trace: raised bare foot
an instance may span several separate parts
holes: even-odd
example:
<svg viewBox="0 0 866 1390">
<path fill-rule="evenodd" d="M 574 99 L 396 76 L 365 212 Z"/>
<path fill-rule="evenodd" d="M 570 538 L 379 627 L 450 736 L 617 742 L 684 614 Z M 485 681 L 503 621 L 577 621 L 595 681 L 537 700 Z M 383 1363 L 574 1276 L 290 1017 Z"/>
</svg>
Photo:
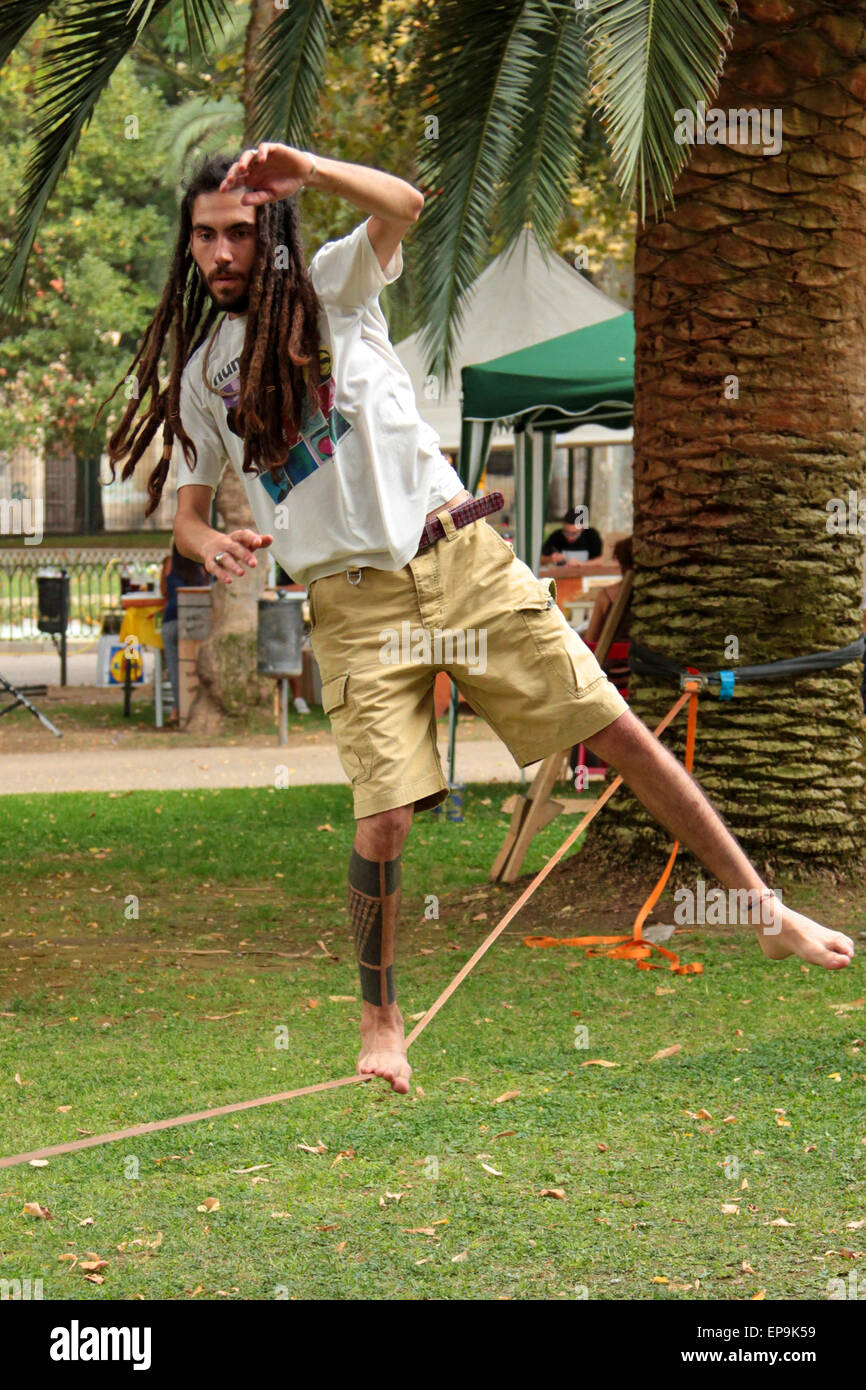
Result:
<svg viewBox="0 0 866 1390">
<path fill-rule="evenodd" d="M 397 1004 L 378 1007 L 364 1001 L 362 1007 L 361 1030 L 361 1050 L 356 1070 L 360 1074 L 370 1074 L 380 1076 L 389 1081 L 394 1091 L 401 1094 L 408 1094 L 411 1069 L 407 1060 L 403 1019 Z"/>
<path fill-rule="evenodd" d="M 843 968 L 849 964 L 854 954 L 854 943 L 851 938 L 840 932 L 828 929 L 808 917 L 780 904 L 776 920 L 757 927 L 758 938 L 765 955 L 771 959 L 781 959 L 793 954 L 808 962 L 831 970 Z"/>
</svg>

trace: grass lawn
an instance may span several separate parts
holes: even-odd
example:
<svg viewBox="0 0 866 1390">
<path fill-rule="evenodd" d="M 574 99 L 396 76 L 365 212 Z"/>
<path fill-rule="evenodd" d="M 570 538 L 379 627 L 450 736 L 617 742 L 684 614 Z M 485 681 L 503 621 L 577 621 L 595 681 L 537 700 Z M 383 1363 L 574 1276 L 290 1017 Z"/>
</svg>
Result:
<svg viewBox="0 0 866 1390">
<path fill-rule="evenodd" d="M 826 1298 L 828 1282 L 866 1263 L 866 1056 L 862 959 L 839 974 L 764 959 L 747 929 L 691 929 L 674 940 L 684 959 L 703 961 L 704 974 L 684 977 L 586 957 L 576 949 L 528 950 L 524 934 L 627 929 L 649 885 L 599 883 L 585 857 L 570 855 L 547 881 L 412 1048 L 413 1091 L 398 1098 L 377 1081 L 0 1172 L 0 1278 L 42 1278 L 45 1299 L 498 1298 L 688 1299 Z M 354 1071 L 360 1003 L 343 902 L 353 826 L 348 787 L 2 797 L 4 917 L 0 928 L 0 1152 L 6 1154 L 341 1076 Z M 420 815 L 404 850 L 399 988 L 404 1015 L 421 1014 L 526 884 L 491 887 L 486 878 L 507 821 L 499 807 L 510 787 L 467 788 L 464 823 Z M 788 899 L 858 938 L 866 926 L 866 904 L 851 888 L 791 888 Z M 537 836 L 525 868 L 534 873 L 575 822 L 560 818 Z M 51 1219 L 22 1214 L 28 1201 L 49 1208 Z M 655 916 L 671 921 L 669 896 Z"/>
</svg>

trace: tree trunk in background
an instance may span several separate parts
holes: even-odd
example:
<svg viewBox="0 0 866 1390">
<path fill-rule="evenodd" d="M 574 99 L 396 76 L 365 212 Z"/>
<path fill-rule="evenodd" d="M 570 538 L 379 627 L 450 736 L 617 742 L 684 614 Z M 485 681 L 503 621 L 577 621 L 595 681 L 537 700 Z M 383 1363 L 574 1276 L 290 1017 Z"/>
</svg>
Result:
<svg viewBox="0 0 866 1390">
<path fill-rule="evenodd" d="M 259 551 L 257 568 L 247 571 L 242 579 L 236 576 L 231 586 L 217 581 L 213 586 L 211 633 L 200 649 L 197 664 L 199 685 L 190 714 L 188 730 L 204 734 L 218 728 L 224 715 L 243 715 L 256 706 L 265 704 L 273 692 L 273 681 L 257 675 L 257 653 L 258 599 L 265 588 L 268 570 L 268 553 Z M 243 98 L 245 114 L 245 144 L 250 144 L 255 74 L 255 49 L 258 38 L 277 13 L 273 0 L 253 0 L 245 43 Z M 228 533 L 246 526 L 256 530 L 242 482 L 230 463 L 223 470 L 216 498 L 221 528 Z"/>
<path fill-rule="evenodd" d="M 783 144 L 775 157 L 751 147 L 697 144 L 675 190 L 677 207 L 662 220 L 639 228 L 635 259 L 636 399 L 634 422 L 636 581 L 632 637 L 682 664 L 713 670 L 846 646 L 861 634 L 862 534 L 828 533 L 828 502 L 866 493 L 863 450 L 866 391 L 866 5 L 745 0 L 740 6 L 734 43 L 714 108 L 782 108 Z M 852 870 L 862 862 L 866 840 L 860 664 L 780 682 L 741 686 L 728 703 L 706 694 L 700 700 L 695 775 L 761 869 Z M 596 838 L 642 859 L 651 846 L 657 859 L 666 841 L 632 797 L 623 795 L 606 812 Z M 675 687 L 632 675 L 629 703 L 652 726 L 677 697 Z M 686 713 L 667 743 L 683 757 Z M 735 377 L 738 398 L 726 399 L 726 378 Z"/>
<path fill-rule="evenodd" d="M 257 674 L 257 654 L 258 598 L 265 588 L 268 570 L 268 551 L 259 551 L 257 568 L 246 571 L 243 578 L 236 576 L 230 586 L 218 580 L 212 586 L 211 631 L 199 650 L 196 667 L 199 683 L 193 702 L 187 729 L 194 733 L 210 733 L 220 726 L 223 716 L 243 716 L 256 706 L 265 706 L 273 692 L 274 681 Z M 231 464 L 227 463 L 223 470 L 216 497 L 220 528 L 227 533 L 245 527 L 255 528 L 242 482 Z"/>
</svg>

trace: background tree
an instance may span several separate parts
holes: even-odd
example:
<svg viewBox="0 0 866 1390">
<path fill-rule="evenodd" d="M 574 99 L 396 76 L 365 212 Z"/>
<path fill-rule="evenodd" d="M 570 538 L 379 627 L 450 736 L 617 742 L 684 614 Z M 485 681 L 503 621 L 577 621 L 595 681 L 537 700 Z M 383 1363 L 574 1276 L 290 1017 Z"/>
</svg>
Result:
<svg viewBox="0 0 866 1390">
<path fill-rule="evenodd" d="M 862 633 L 864 526 L 828 532 L 828 504 L 853 492 L 866 499 L 864 460 L 866 269 L 866 4 L 805 3 L 792 7 L 752 0 L 742 5 L 716 108 L 780 111 L 783 148 L 770 157 L 753 145 L 698 144 L 675 186 L 676 208 L 639 227 L 635 265 L 635 550 L 637 566 L 632 628 L 635 637 L 683 664 L 715 669 L 846 646 Z M 696 774 L 758 862 L 840 872 L 862 863 L 866 846 L 861 667 L 851 665 L 793 680 L 742 687 L 731 702 L 701 699 Z M 659 840 L 639 806 L 630 799 L 613 805 L 597 836 L 633 854 Z M 629 702 L 652 724 L 671 701 L 671 688 L 632 676 Z"/>
<path fill-rule="evenodd" d="M 139 84 L 129 62 L 122 64 L 100 108 L 100 119 L 83 135 L 74 166 L 44 210 L 29 267 L 26 308 L 15 333 L 7 334 L 0 373 L 0 450 L 11 450 L 21 445 L 67 461 L 76 478 L 76 529 L 95 531 L 102 529 L 101 490 L 98 480 L 104 429 L 92 427 L 96 408 L 118 380 L 119 364 L 148 321 L 159 284 L 173 208 L 170 192 L 154 185 L 152 151 L 166 118 L 161 100 Z M 0 247 L 9 248 L 16 190 L 22 179 L 32 96 L 44 42 L 44 26 L 40 25 L 6 65 L 0 96 Z"/>
</svg>

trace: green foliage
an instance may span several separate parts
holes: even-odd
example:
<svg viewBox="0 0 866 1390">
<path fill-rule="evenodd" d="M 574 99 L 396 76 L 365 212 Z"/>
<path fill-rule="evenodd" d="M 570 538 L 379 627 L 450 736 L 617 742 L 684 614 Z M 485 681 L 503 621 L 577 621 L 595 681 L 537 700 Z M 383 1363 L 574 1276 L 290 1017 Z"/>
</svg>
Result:
<svg viewBox="0 0 866 1390">
<path fill-rule="evenodd" d="M 647 192 L 657 218 L 673 197 L 673 180 L 687 162 L 688 148 L 674 143 L 675 111 L 685 108 L 693 111 L 698 100 L 714 94 L 731 34 L 730 21 L 733 7 L 714 0 L 652 0 L 597 0 L 592 9 L 593 71 L 597 102 L 605 125 L 620 185 L 629 196 L 638 191 L 641 219 L 646 217 Z"/>
<path fill-rule="evenodd" d="M 88 446 L 95 409 L 120 378 L 136 342 L 149 319 L 164 281 L 173 235 L 174 207 L 171 192 L 160 185 L 155 154 L 166 118 L 160 98 L 139 83 L 128 60 L 120 66 L 80 144 L 76 159 L 43 214 L 27 279 L 28 298 L 19 330 L 6 341 L 0 389 L 0 449 L 26 444 L 37 448 L 48 436 L 69 444 L 78 454 Z M 7 65 L 0 100 L 0 223 L 3 250 L 9 247 L 16 191 L 21 185 L 33 111 L 28 99 L 37 72 L 39 41 L 28 52 L 20 48 Z"/>
</svg>

